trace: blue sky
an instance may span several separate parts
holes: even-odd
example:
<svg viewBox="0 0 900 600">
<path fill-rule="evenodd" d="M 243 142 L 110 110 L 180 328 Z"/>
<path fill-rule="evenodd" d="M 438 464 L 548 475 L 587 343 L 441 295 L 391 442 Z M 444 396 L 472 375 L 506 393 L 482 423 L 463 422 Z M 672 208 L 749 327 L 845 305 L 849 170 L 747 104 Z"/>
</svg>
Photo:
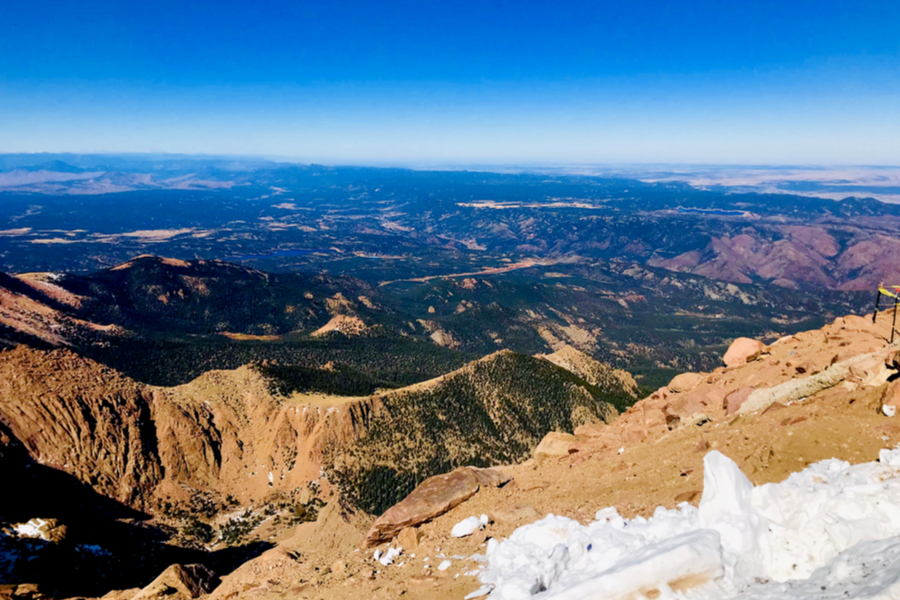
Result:
<svg viewBox="0 0 900 600">
<path fill-rule="evenodd" d="M 244 2 L 44 1 L 5 3 L 0 24 L 0 151 L 153 151 L 280 156 L 326 163 L 414 164 L 540 164 L 673 162 L 783 164 L 900 164 L 900 2 L 763 1 L 759 2 L 466 2 Z"/>
</svg>

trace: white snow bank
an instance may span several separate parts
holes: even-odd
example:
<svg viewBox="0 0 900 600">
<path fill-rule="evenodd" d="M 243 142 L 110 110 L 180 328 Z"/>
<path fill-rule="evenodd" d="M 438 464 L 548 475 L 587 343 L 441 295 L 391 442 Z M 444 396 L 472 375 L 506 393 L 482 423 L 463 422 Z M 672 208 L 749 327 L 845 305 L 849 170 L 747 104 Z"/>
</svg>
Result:
<svg viewBox="0 0 900 600">
<path fill-rule="evenodd" d="M 819 462 L 779 483 L 754 487 L 733 462 L 717 451 L 709 452 L 704 461 L 704 493 L 698 509 L 684 503 L 672 511 L 659 507 L 650 519 L 624 520 L 612 507 L 597 512 L 594 522 L 584 526 L 573 520 L 552 515 L 516 530 L 506 541 L 487 544 L 487 564 L 479 577 L 493 600 L 520 600 L 533 597 L 560 600 L 671 598 L 769 600 L 788 598 L 900 598 L 900 450 L 883 450 L 879 462 L 853 466 L 836 459 Z"/>
</svg>

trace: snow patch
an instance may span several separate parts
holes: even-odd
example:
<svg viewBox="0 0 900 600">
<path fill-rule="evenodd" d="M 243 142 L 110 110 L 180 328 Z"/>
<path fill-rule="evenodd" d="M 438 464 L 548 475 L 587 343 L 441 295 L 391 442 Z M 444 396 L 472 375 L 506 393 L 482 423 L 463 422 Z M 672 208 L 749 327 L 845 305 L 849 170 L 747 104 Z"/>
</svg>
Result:
<svg viewBox="0 0 900 600">
<path fill-rule="evenodd" d="M 835 459 L 821 461 L 779 483 L 754 487 L 731 460 L 714 450 L 704 458 L 704 492 L 698 509 L 684 503 L 671 510 L 659 507 L 651 518 L 623 519 L 613 507 L 600 510 L 588 526 L 554 514 L 518 529 L 505 541 L 488 540 L 486 565 L 479 577 L 484 586 L 466 598 L 489 594 L 492 600 L 521 600 L 539 595 L 540 600 L 561 600 L 671 598 L 706 600 L 732 598 L 747 600 L 858 598 L 900 598 L 900 450 L 882 450 L 878 462 L 854 465 Z"/>
<path fill-rule="evenodd" d="M 472 516 L 458 523 L 451 529 L 451 537 L 465 537 L 470 535 L 476 531 L 484 528 L 488 523 L 488 519 L 487 515 L 481 515 L 481 517 Z"/>
<path fill-rule="evenodd" d="M 379 559 L 380 552 L 376 552 L 375 559 L 379 561 L 382 565 L 387 566 L 393 563 L 396 558 L 402 553 L 402 547 L 394 548 L 390 547 Z"/>
<path fill-rule="evenodd" d="M 34 518 L 27 521 L 29 522 L 19 524 L 13 527 L 19 537 L 34 538 L 49 540 L 49 537 L 45 531 L 40 528 L 44 527 L 47 523 L 46 519 Z"/>
</svg>

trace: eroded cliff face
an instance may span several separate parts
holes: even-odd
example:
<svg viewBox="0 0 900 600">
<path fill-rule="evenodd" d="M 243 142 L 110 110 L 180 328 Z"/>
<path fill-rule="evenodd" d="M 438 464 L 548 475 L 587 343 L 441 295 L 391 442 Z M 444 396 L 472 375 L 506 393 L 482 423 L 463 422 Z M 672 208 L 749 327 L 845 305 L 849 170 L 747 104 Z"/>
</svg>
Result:
<svg viewBox="0 0 900 600">
<path fill-rule="evenodd" d="M 272 383 L 251 367 L 243 367 L 233 371 L 212 371 L 185 385 L 172 388 L 153 388 L 152 407 L 165 477 L 159 493 L 172 494 L 179 487 L 209 490 L 232 496 L 242 502 L 256 502 L 272 492 L 295 490 L 321 477 L 323 448 L 344 447 L 366 432 L 371 417 L 380 404 L 376 398 L 342 398 L 317 395 L 295 395 L 288 397 L 277 394 Z"/>
<path fill-rule="evenodd" d="M 210 491 L 248 502 L 257 501 L 273 491 L 287 491 L 305 485 L 319 477 L 323 447 L 341 446 L 363 434 L 379 404 L 375 398 L 345 398 L 335 407 L 333 398 L 318 396 L 286 398 L 274 392 L 271 383 L 250 366 L 232 371 L 213 371 L 188 384 L 171 388 L 143 385 L 97 363 L 66 350 L 40 351 L 21 346 L 0 354 L 0 420 L 36 462 L 66 472 L 104 495 L 141 510 L 148 509 L 164 497 L 183 496 L 185 489 Z"/>
<path fill-rule="evenodd" d="M 143 508 L 164 474 L 159 455 L 155 427 L 150 407 L 152 393 L 145 387 L 109 369 L 66 350 L 38 351 L 21 346 L 3 353 L 0 362 L 0 419 L 36 462 L 69 473 L 102 494 L 134 507 Z"/>
</svg>

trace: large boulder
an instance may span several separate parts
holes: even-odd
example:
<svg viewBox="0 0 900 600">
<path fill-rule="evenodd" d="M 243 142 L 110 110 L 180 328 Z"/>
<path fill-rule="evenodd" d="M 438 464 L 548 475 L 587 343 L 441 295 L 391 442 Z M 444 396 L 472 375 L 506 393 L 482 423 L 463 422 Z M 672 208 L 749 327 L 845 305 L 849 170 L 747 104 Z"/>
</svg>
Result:
<svg viewBox="0 0 900 600">
<path fill-rule="evenodd" d="M 724 391 L 718 384 L 702 384 L 689 392 L 675 395 L 669 397 L 669 402 L 662 408 L 667 426 L 671 429 L 690 423 L 696 423 L 697 419 L 695 417 L 699 415 L 706 419 L 710 408 L 723 405 L 726 395 Z"/>
<path fill-rule="evenodd" d="M 681 393 L 687 392 L 695 388 L 699 385 L 706 379 L 707 375 L 689 372 L 680 374 L 673 378 L 667 386 L 670 392 Z"/>
<path fill-rule="evenodd" d="M 886 368 L 893 370 L 900 370 L 900 350 L 891 348 L 887 351 L 885 355 L 884 362 Z"/>
<path fill-rule="evenodd" d="M 842 322 L 843 328 L 849 331 L 869 331 L 873 329 L 875 325 L 872 321 L 871 317 L 863 317 L 856 315 L 849 315 L 844 317 Z"/>
<path fill-rule="evenodd" d="M 413 527 L 409 527 L 403 529 L 397 537 L 398 544 L 408 553 L 416 551 L 421 541 L 422 536 L 418 528 Z"/>
<path fill-rule="evenodd" d="M 697 394 L 686 394 L 665 405 L 662 410 L 664 414 L 666 423 L 669 429 L 673 429 L 677 426 L 689 420 L 694 415 L 703 412 L 706 408 L 703 395 Z"/>
<path fill-rule="evenodd" d="M 428 478 L 399 503 L 393 506 L 375 521 L 366 537 L 365 546 L 370 547 L 391 540 L 404 528 L 417 526 L 445 513 L 471 497 L 483 486 L 499 487 L 510 481 L 511 477 L 494 469 L 480 469 L 472 467 L 462 467 L 449 473 Z"/>
<path fill-rule="evenodd" d="M 570 434 L 558 432 L 551 432 L 546 435 L 535 449 L 533 455 L 536 462 L 540 463 L 547 459 L 568 456 L 570 452 L 570 448 L 574 442 L 577 442 L 579 438 Z"/>
<path fill-rule="evenodd" d="M 203 565 L 199 564 L 182 565 L 174 564 L 167 568 L 152 582 L 138 593 L 132 600 L 152 600 L 164 598 L 168 600 L 186 600 L 198 598 L 202 595 L 211 593 L 220 583 L 219 577 L 212 571 Z"/>
<path fill-rule="evenodd" d="M 723 358 L 723 361 L 727 367 L 732 367 L 742 365 L 759 356 L 765 350 L 765 345 L 760 341 L 748 338 L 741 337 L 736 339 L 730 346 Z"/>
</svg>

